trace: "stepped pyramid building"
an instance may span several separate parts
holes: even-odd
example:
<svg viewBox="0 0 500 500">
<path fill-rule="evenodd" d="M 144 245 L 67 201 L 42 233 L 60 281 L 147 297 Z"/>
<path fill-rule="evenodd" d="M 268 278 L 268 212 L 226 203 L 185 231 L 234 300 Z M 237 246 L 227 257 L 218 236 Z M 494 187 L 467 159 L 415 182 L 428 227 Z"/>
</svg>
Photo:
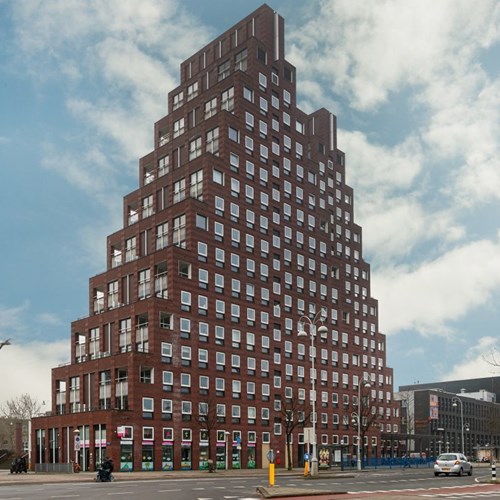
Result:
<svg viewBox="0 0 500 500">
<path fill-rule="evenodd" d="M 108 237 L 106 271 L 89 279 L 89 316 L 71 323 L 71 363 L 53 369 L 51 411 L 32 422 L 31 464 L 41 470 L 76 462 L 82 470 L 91 470 L 107 456 L 113 458 L 117 470 L 171 470 L 207 468 L 210 460 L 219 468 L 266 468 L 268 450 L 274 449 L 277 466 L 285 466 L 289 447 L 294 467 L 301 464 L 315 433 L 320 464 L 329 462 L 342 443 L 344 456 L 356 456 L 358 435 L 364 458 L 386 455 L 388 436 L 398 431 L 392 369 L 386 366 L 386 338 L 378 330 L 378 303 L 370 294 L 370 267 L 363 257 L 361 227 L 354 222 L 353 190 L 345 183 L 345 155 L 337 146 L 336 117 L 324 108 L 308 115 L 296 106 L 296 70 L 285 58 L 284 19 L 265 4 L 180 65 L 180 85 L 168 94 L 168 114 L 154 125 L 154 150 L 139 161 L 139 188 L 124 197 L 123 228 Z"/>
</svg>

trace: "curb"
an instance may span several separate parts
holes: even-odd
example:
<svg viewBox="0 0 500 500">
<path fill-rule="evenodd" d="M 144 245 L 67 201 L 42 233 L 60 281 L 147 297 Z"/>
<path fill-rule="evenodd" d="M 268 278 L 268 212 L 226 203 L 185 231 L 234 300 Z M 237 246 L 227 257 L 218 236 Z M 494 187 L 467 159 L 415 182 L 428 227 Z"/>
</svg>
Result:
<svg viewBox="0 0 500 500">
<path fill-rule="evenodd" d="M 307 496 L 334 495 L 347 494 L 347 491 L 338 491 L 318 490 L 295 488 L 279 487 L 273 486 L 275 487 L 257 487 L 256 490 L 263 498 L 281 498 L 288 497 Z"/>
</svg>

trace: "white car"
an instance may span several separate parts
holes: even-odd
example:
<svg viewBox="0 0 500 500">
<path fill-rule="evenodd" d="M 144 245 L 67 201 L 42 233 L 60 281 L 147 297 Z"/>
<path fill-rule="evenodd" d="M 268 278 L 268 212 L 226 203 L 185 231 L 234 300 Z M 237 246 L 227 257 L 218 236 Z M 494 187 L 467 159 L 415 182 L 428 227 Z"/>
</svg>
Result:
<svg viewBox="0 0 500 500">
<path fill-rule="evenodd" d="M 460 476 L 466 473 L 470 476 L 472 475 L 472 465 L 462 453 L 443 453 L 437 458 L 434 465 L 434 475 L 437 476 L 441 474 L 449 475 L 450 474 L 455 474 Z"/>
</svg>

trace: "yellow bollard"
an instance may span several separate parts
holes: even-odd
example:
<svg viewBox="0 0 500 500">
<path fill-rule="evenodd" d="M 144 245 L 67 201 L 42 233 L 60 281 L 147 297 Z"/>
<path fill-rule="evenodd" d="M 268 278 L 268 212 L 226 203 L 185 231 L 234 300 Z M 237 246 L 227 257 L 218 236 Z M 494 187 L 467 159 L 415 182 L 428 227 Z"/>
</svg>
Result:
<svg viewBox="0 0 500 500">
<path fill-rule="evenodd" d="M 309 474 L 309 462 L 307 459 L 304 464 L 304 477 L 307 477 Z"/>
<path fill-rule="evenodd" d="M 274 486 L 275 482 L 275 467 L 274 463 L 270 463 L 269 466 L 269 486 Z"/>
</svg>

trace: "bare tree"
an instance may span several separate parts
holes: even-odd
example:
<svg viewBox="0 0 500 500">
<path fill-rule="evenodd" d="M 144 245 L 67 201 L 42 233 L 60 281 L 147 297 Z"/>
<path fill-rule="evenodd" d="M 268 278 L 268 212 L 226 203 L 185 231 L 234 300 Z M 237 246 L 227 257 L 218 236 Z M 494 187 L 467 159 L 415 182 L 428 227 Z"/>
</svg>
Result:
<svg viewBox="0 0 500 500">
<path fill-rule="evenodd" d="M 37 399 L 32 397 L 28 394 L 24 394 L 20 396 L 9 400 L 5 403 L 0 405 L 0 448 L 6 445 L 11 449 L 15 449 L 15 436 L 18 428 L 27 429 L 27 422 L 40 413 L 42 406 Z"/>
<path fill-rule="evenodd" d="M 403 420 L 402 421 L 402 431 L 406 437 L 406 451 L 407 455 L 411 451 L 415 451 L 413 447 L 414 443 L 412 439 L 412 446 L 410 446 L 410 436 L 415 436 L 415 417 L 414 402 L 415 396 L 414 391 L 401 391 L 394 395 L 395 400 L 401 401 L 401 408 Z"/>
<path fill-rule="evenodd" d="M 287 469 L 292 471 L 293 465 L 291 446 L 292 436 L 295 429 L 300 426 L 302 427 L 310 421 L 311 415 L 311 405 L 306 406 L 304 401 L 299 399 L 295 395 L 291 398 L 286 398 L 285 401 L 280 404 L 279 410 L 275 408 L 275 413 L 277 413 L 277 418 L 282 424 L 284 428 L 286 439 L 286 449 Z"/>
<path fill-rule="evenodd" d="M 212 465 L 214 465 L 214 459 L 213 461 L 214 454 L 212 448 L 213 436 L 220 422 L 218 411 L 218 406 L 216 398 L 207 395 L 206 399 L 199 402 L 197 421 L 198 428 L 206 433 L 208 445 L 208 454 L 209 470 L 212 470 Z"/>
<path fill-rule="evenodd" d="M 486 362 L 492 366 L 496 367 L 500 367 L 500 351 L 499 349 L 495 347 L 489 354 L 483 356 L 483 358 Z"/>
<path fill-rule="evenodd" d="M 360 420 L 360 441 L 361 459 L 363 459 L 365 451 L 364 448 L 364 441 L 369 429 L 373 426 L 378 418 L 377 407 L 375 403 L 376 401 L 371 399 L 370 394 L 370 388 L 367 388 L 366 394 L 363 393 L 363 386 L 361 389 L 361 399 L 358 403 L 358 417 Z"/>
<path fill-rule="evenodd" d="M 24 394 L 16 398 L 8 400 L 5 404 L 0 405 L 0 413 L 5 417 L 12 420 L 21 421 L 29 420 L 40 413 L 42 406 L 36 398 L 34 398 L 28 394 Z"/>
</svg>

